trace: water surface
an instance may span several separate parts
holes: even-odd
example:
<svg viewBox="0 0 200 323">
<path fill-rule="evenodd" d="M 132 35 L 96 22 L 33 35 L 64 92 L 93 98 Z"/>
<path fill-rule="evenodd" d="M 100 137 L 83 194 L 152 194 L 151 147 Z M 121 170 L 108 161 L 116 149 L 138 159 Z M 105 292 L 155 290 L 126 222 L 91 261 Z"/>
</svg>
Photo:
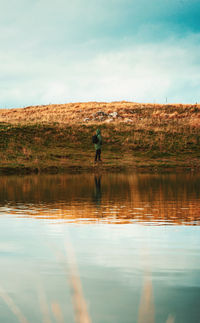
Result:
<svg viewBox="0 0 200 323">
<path fill-rule="evenodd" d="M 80 280 L 89 316 L 94 323 L 165 322 L 200 322 L 200 312 L 199 308 L 200 288 L 200 176 L 188 174 L 106 174 L 98 175 L 84 174 L 82 175 L 46 175 L 1 177 L 0 196 L 0 221 L 1 225 L 0 248 L 0 322 L 7 323 L 19 322 L 16 307 L 29 322 L 75 322 L 76 305 L 73 298 L 72 269 L 71 265 L 75 266 L 77 279 Z"/>
</svg>

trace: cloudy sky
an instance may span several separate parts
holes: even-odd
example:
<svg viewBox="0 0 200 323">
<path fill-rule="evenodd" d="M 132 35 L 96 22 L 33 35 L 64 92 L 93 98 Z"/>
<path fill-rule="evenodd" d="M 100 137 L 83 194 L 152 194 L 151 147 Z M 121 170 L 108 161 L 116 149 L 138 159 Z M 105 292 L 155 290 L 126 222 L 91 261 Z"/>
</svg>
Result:
<svg viewBox="0 0 200 323">
<path fill-rule="evenodd" d="M 5 108 L 41 104 L 89 101 L 110 101 L 125 100 L 141 102 L 158 102 L 162 103 L 169 102 L 196 103 L 200 101 L 200 0 L 194 0 L 47 0 L 0 0 L 0 107 Z"/>
</svg>

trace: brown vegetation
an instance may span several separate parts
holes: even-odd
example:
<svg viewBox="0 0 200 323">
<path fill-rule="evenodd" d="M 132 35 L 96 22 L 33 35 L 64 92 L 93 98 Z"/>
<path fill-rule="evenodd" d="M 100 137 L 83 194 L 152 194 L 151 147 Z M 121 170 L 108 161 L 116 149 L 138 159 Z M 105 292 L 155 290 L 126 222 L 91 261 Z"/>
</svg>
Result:
<svg viewBox="0 0 200 323">
<path fill-rule="evenodd" d="M 99 167 L 104 170 L 117 170 L 145 168 L 149 167 L 157 171 L 158 166 L 163 169 L 178 167 L 193 170 L 200 170 L 200 105 L 186 105 L 178 104 L 174 105 L 142 104 L 122 101 L 107 103 L 100 102 L 78 103 L 73 103 L 58 105 L 39 106 L 14 109 L 0 110 L 0 172 L 6 173 L 10 172 L 55 171 L 93 171 L 94 149 L 91 139 L 98 126 L 101 130 L 103 137 L 103 164 Z"/>
<path fill-rule="evenodd" d="M 56 105 L 30 106 L 31 107 L 12 109 L 4 109 L 0 110 L 0 122 L 24 124 L 31 123 L 57 123 L 62 124 L 87 123 L 128 123 L 133 124 L 137 123 L 138 127 L 144 128 L 148 127 L 160 127 L 161 125 L 170 126 L 183 126 L 200 127 L 200 105 L 168 104 L 163 105 L 159 104 L 144 104 L 122 101 L 120 102 L 113 102 L 109 103 L 101 102 L 72 103 Z"/>
</svg>

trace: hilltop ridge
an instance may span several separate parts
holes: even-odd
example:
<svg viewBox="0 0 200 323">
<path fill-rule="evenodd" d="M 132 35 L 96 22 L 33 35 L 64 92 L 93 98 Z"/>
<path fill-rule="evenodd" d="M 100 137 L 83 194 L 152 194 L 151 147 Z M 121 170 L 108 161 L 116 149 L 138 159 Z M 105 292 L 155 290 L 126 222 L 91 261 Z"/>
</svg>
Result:
<svg viewBox="0 0 200 323">
<path fill-rule="evenodd" d="M 36 106 L 29 106 L 24 108 L 6 109 L 0 109 L 0 122 L 15 123 L 53 123 L 66 124 L 81 123 L 85 124 L 100 123 L 139 123 L 142 127 L 146 124 L 151 126 L 161 124 L 166 122 L 180 125 L 182 124 L 192 126 L 198 126 L 200 122 L 200 104 L 163 104 L 141 103 L 122 101 L 117 102 L 87 102 L 77 103 L 55 104 Z"/>
</svg>

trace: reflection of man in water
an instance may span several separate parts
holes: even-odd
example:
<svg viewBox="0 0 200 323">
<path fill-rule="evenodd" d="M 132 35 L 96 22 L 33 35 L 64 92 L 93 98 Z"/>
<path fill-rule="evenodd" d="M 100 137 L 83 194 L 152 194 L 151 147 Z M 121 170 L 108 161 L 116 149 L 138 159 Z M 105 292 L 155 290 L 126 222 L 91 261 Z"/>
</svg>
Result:
<svg viewBox="0 0 200 323">
<path fill-rule="evenodd" d="M 94 179 L 95 181 L 95 186 L 94 197 L 94 201 L 97 206 L 101 204 L 101 195 L 102 197 L 101 188 L 101 175 L 95 175 Z"/>
</svg>

